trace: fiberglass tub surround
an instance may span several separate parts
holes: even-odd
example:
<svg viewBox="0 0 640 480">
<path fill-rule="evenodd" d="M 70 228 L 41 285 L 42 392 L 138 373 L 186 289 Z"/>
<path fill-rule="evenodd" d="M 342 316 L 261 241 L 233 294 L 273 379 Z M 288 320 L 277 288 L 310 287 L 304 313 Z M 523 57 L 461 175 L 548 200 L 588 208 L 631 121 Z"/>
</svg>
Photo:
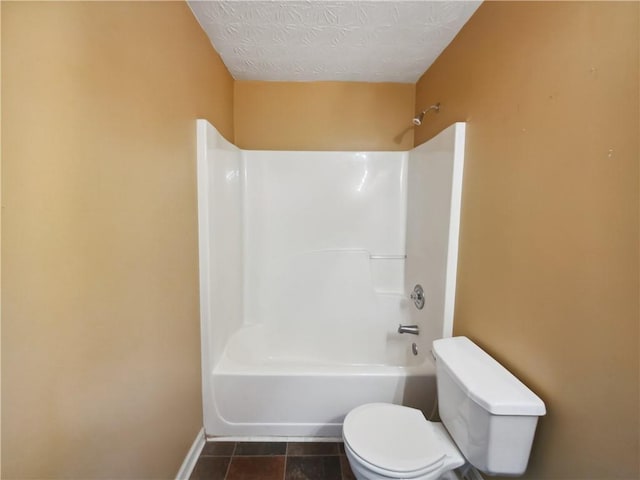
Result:
<svg viewBox="0 0 640 480">
<path fill-rule="evenodd" d="M 435 397 L 435 368 L 430 350 L 433 339 L 451 335 L 452 326 L 464 137 L 464 124 L 453 125 L 428 142 L 408 152 L 330 152 L 242 151 L 222 138 L 209 123 L 198 120 L 198 186 L 204 415 L 206 435 L 256 436 L 260 435 L 339 436 L 343 417 L 358 404 L 379 401 L 399 403 L 431 411 Z M 418 282 L 424 287 L 426 301 L 423 309 L 418 311 L 408 296 Z M 398 324 L 418 324 L 420 335 L 398 334 Z"/>
</svg>

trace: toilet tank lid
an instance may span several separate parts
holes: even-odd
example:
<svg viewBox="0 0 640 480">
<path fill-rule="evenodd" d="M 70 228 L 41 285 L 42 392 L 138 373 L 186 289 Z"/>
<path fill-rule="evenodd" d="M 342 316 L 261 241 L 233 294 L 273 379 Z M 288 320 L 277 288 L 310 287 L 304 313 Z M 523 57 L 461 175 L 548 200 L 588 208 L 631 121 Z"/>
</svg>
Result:
<svg viewBox="0 0 640 480">
<path fill-rule="evenodd" d="M 492 414 L 499 415 L 509 415 L 540 416 L 545 415 L 546 411 L 543 401 L 511 373 L 474 343 L 466 337 L 451 337 L 433 341 L 433 352 L 439 367 L 443 367 L 461 389 L 475 402 Z"/>
</svg>

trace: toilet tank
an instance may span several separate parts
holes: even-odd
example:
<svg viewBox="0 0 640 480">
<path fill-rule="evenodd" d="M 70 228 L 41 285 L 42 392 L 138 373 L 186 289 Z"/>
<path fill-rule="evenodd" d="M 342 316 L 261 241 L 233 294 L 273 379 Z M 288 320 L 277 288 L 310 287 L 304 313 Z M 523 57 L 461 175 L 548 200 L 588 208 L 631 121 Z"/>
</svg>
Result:
<svg viewBox="0 0 640 480">
<path fill-rule="evenodd" d="M 453 337 L 433 341 L 433 352 L 436 358 L 437 386 L 440 418 L 464 456 L 475 467 L 486 474 L 515 476 L 523 474 L 526 469 L 538 418 L 546 413 L 545 406 L 541 399 L 495 360 L 466 337 Z"/>
</svg>

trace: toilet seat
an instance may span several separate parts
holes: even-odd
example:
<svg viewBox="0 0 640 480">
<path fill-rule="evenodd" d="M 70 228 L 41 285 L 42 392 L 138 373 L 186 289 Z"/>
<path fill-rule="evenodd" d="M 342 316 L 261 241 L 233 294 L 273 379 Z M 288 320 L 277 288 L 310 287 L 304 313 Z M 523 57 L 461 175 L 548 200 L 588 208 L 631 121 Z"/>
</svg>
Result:
<svg viewBox="0 0 640 480">
<path fill-rule="evenodd" d="M 417 477 L 438 469 L 443 465 L 448 448 L 443 443 L 442 435 L 438 435 L 435 424 L 427 421 L 420 410 L 398 405 L 378 403 L 363 405 L 352 410 L 345 418 L 343 425 L 343 436 L 345 445 L 358 460 L 369 469 L 392 478 Z"/>
<path fill-rule="evenodd" d="M 444 462 L 439 461 L 420 470 L 414 471 L 407 471 L 399 472 L 382 468 L 368 462 L 354 452 L 345 441 L 345 450 L 350 463 L 354 461 L 357 463 L 358 467 L 363 468 L 367 471 L 380 475 L 386 479 L 405 479 L 422 478 L 426 475 L 440 470 Z"/>
</svg>

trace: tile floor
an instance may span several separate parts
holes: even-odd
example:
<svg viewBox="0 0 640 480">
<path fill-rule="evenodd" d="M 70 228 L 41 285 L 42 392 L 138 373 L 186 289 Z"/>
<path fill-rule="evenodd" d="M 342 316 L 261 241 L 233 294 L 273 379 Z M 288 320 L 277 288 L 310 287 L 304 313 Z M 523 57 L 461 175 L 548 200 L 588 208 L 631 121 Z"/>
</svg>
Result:
<svg viewBox="0 0 640 480">
<path fill-rule="evenodd" d="M 343 443 L 323 442 L 206 442 L 189 480 L 355 480 L 345 455 Z"/>
</svg>

